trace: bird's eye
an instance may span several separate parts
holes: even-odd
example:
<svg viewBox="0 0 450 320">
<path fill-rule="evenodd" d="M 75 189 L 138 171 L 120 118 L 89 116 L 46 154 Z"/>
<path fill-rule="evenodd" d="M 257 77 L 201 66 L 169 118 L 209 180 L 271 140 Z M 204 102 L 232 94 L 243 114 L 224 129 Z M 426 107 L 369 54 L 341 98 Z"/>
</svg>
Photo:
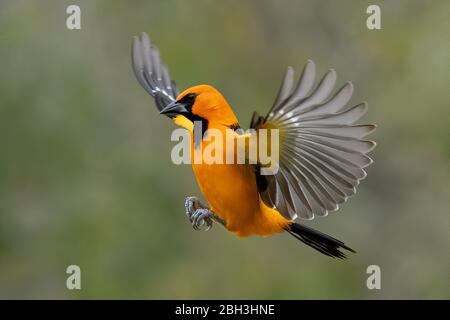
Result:
<svg viewBox="0 0 450 320">
<path fill-rule="evenodd" d="M 193 106 L 196 99 L 197 94 L 193 93 L 189 93 L 182 97 L 178 102 L 182 104 L 183 104 L 187 111 L 191 112 Z"/>
<path fill-rule="evenodd" d="M 191 103 L 193 103 L 195 101 L 196 95 L 192 93 L 185 96 L 185 98 L 186 102 Z"/>
</svg>

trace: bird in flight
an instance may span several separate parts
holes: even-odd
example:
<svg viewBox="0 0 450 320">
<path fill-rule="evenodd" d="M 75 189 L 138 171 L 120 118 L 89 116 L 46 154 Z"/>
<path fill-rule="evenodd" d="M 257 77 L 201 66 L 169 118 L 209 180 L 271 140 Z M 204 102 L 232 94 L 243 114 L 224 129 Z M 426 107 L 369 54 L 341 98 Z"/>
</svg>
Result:
<svg viewBox="0 0 450 320">
<path fill-rule="evenodd" d="M 363 139 L 375 129 L 375 124 L 355 124 L 366 112 L 369 106 L 364 102 L 346 109 L 353 92 L 353 85 L 349 81 L 333 94 L 337 74 L 331 68 L 315 86 L 316 71 L 314 62 L 308 60 L 297 82 L 293 67 L 288 67 L 281 84 L 278 94 L 267 115 L 261 116 L 254 112 L 250 124 L 254 134 L 262 130 L 279 130 L 279 156 L 278 171 L 270 175 L 261 174 L 261 163 L 233 163 L 229 164 L 193 163 L 192 167 L 200 189 L 207 201 L 203 204 L 196 196 L 188 196 L 185 201 L 186 214 L 195 229 L 210 228 L 214 222 L 221 224 L 228 230 L 242 237 L 252 235 L 268 236 L 282 232 L 287 232 L 305 244 L 328 256 L 340 258 L 346 258 L 345 251 L 356 252 L 341 241 L 297 222 L 300 218 L 310 220 L 317 216 L 325 216 L 330 212 L 338 210 L 340 204 L 356 193 L 356 187 L 366 176 L 365 168 L 373 162 L 367 154 L 375 147 L 375 142 Z M 221 93 L 210 85 L 203 84 L 191 87 L 180 93 L 171 79 L 166 66 L 162 63 L 158 49 L 152 45 L 146 33 L 133 37 L 132 48 L 132 66 L 138 82 L 154 99 L 160 113 L 172 119 L 174 123 L 188 130 L 191 138 L 191 158 L 198 148 L 207 146 L 211 141 L 206 138 L 210 129 L 234 132 L 234 139 L 247 139 L 251 134 L 243 134 L 235 114 Z M 195 126 L 194 122 L 200 122 L 201 126 Z"/>
</svg>

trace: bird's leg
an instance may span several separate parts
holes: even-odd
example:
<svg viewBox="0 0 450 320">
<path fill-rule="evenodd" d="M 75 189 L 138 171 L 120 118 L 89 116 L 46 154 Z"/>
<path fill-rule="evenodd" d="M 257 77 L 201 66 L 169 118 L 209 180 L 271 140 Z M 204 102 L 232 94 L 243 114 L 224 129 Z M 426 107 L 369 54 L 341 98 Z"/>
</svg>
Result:
<svg viewBox="0 0 450 320">
<path fill-rule="evenodd" d="M 186 216 L 187 215 L 192 225 L 195 230 L 200 230 L 203 226 L 207 226 L 206 227 L 205 231 L 208 231 L 212 226 L 213 220 L 225 226 L 225 222 L 206 206 L 199 201 L 198 197 L 190 196 L 185 199 Z"/>
</svg>

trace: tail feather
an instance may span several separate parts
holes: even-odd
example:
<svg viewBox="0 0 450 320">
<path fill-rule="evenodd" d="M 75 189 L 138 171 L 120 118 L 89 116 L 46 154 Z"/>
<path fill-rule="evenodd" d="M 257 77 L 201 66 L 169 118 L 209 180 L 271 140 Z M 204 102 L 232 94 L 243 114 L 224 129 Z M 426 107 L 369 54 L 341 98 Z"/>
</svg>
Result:
<svg viewBox="0 0 450 320">
<path fill-rule="evenodd" d="M 291 223 L 286 230 L 290 234 L 302 242 L 318 251 L 328 256 L 333 257 L 344 259 L 346 257 L 345 253 L 338 249 L 342 248 L 349 251 L 355 253 L 355 251 L 349 247 L 344 244 L 343 242 L 323 233 L 306 226 L 295 223 Z"/>
</svg>

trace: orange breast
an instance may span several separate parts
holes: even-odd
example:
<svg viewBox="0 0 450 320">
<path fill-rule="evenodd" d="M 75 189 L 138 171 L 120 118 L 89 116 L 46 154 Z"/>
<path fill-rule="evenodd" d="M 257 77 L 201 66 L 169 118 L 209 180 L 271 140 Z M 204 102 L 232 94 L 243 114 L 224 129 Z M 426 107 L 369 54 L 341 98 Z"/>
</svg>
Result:
<svg viewBox="0 0 450 320">
<path fill-rule="evenodd" d="M 211 164 L 201 163 L 192 165 L 194 173 L 200 188 L 203 194 L 207 200 L 212 211 L 225 221 L 227 229 L 235 233 L 239 236 L 247 236 L 252 234 L 263 235 L 267 235 L 283 231 L 285 227 L 289 224 L 289 221 L 282 217 L 277 211 L 266 206 L 261 200 L 257 189 L 255 173 L 250 165 L 244 164 Z"/>
</svg>

